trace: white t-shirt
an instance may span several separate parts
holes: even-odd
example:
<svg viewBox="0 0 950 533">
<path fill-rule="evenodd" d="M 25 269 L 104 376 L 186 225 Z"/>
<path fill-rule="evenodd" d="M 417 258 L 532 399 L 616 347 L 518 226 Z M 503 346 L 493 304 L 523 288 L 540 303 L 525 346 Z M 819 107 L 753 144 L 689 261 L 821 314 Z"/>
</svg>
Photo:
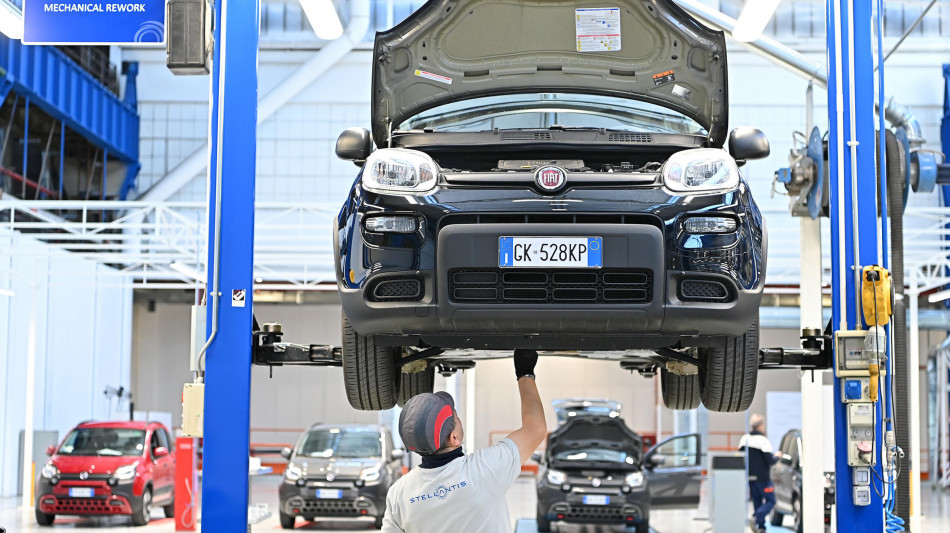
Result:
<svg viewBox="0 0 950 533">
<path fill-rule="evenodd" d="M 496 445 L 456 459 L 441 467 L 432 469 L 415 468 L 396 482 L 388 492 L 382 531 L 392 533 L 429 533 L 445 531 L 497 533 L 510 531 L 512 526 L 505 494 L 520 474 L 521 460 L 517 444 L 506 438 Z"/>
</svg>

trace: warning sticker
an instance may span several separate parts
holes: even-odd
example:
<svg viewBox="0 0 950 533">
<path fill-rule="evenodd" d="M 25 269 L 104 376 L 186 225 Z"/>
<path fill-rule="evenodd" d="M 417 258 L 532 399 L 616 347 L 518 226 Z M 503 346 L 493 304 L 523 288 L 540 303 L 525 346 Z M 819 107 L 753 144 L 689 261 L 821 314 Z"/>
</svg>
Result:
<svg viewBox="0 0 950 533">
<path fill-rule="evenodd" d="M 672 90 L 672 94 L 681 98 L 688 101 L 690 99 L 692 92 L 691 90 L 679 84 L 675 84 Z"/>
<path fill-rule="evenodd" d="M 656 86 L 675 81 L 674 70 L 670 70 L 664 72 L 653 75 L 653 79 Z"/>
<path fill-rule="evenodd" d="M 236 290 L 232 290 L 232 307 L 245 307 L 246 295 L 246 289 L 238 289 Z"/>
<path fill-rule="evenodd" d="M 621 50 L 621 39 L 620 8 L 586 8 L 575 10 L 577 52 L 588 52 L 617 51 Z"/>
<path fill-rule="evenodd" d="M 447 84 L 452 84 L 452 78 L 447 77 L 421 70 L 418 69 L 413 73 L 417 76 L 421 77 L 435 81 Z"/>
</svg>

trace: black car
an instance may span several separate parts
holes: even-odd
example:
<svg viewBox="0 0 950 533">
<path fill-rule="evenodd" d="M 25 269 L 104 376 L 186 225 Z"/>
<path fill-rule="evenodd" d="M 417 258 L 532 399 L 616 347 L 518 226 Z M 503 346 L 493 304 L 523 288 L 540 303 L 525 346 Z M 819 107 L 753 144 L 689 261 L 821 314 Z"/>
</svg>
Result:
<svg viewBox="0 0 950 533">
<path fill-rule="evenodd" d="M 766 233 L 762 217 L 738 168 L 747 160 L 767 156 L 768 142 L 760 131 L 742 127 L 729 134 L 725 36 L 700 24 L 671 0 L 620 0 L 608 8 L 583 8 L 565 0 L 526 3 L 491 0 L 432 0 L 397 26 L 375 36 L 371 132 L 352 127 L 338 138 L 336 154 L 362 167 L 334 225 L 335 266 L 343 312 L 343 364 L 348 400 L 357 409 L 384 409 L 432 387 L 434 371 L 450 372 L 522 347 L 570 356 L 618 360 L 621 366 L 650 377 L 660 372 L 666 406 L 689 410 L 701 402 L 712 411 L 745 411 L 754 396 L 757 370 L 758 314 L 765 274 Z"/>
<path fill-rule="evenodd" d="M 311 521 L 316 518 L 373 518 L 377 529 L 382 527 L 386 496 L 390 486 L 402 475 L 403 450 L 394 448 L 390 432 L 386 427 L 361 425 L 315 425 L 302 435 L 294 449 L 284 448 L 281 454 L 289 461 L 279 491 L 279 519 L 283 529 L 293 529 L 297 516 Z"/>
<path fill-rule="evenodd" d="M 584 415 L 570 419 L 549 435 L 545 454 L 533 456 L 540 464 L 537 482 L 537 525 L 540 532 L 550 531 L 552 522 L 583 524 L 616 524 L 636 528 L 637 533 L 649 532 L 649 514 L 651 509 L 691 507 L 698 505 L 702 472 L 699 434 L 674 436 L 644 453 L 642 439 L 619 418 L 593 415 Z"/>
<path fill-rule="evenodd" d="M 786 516 L 792 517 L 791 529 L 799 533 L 803 533 L 802 508 L 802 472 L 801 467 L 802 445 L 801 430 L 790 430 L 783 436 L 780 446 L 782 455 L 780 459 L 771 469 L 771 475 L 775 489 L 775 495 L 776 503 L 770 516 L 771 525 L 782 526 Z M 824 524 L 830 524 L 831 512 L 835 499 L 835 472 L 824 472 Z"/>
</svg>

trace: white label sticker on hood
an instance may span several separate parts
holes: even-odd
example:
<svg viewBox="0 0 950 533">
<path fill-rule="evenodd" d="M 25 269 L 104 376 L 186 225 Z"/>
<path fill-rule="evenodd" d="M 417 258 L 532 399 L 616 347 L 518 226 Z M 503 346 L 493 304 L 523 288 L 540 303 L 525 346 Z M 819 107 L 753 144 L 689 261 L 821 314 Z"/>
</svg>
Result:
<svg viewBox="0 0 950 533">
<path fill-rule="evenodd" d="M 620 8 L 587 8 L 575 10 L 576 26 L 577 52 L 620 51 L 621 45 Z"/>
<path fill-rule="evenodd" d="M 435 81 L 447 84 L 452 84 L 452 78 L 447 77 L 421 70 L 418 69 L 413 73 L 417 76 L 421 77 Z"/>
</svg>

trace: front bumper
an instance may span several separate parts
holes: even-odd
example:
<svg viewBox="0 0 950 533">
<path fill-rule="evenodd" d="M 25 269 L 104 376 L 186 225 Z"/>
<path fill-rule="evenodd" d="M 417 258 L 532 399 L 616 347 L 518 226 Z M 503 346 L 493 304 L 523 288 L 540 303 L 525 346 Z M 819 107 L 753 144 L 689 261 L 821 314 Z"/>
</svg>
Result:
<svg viewBox="0 0 950 533">
<path fill-rule="evenodd" d="M 61 515 L 130 515 L 139 510 L 142 504 L 141 497 L 134 496 L 132 483 L 110 486 L 104 481 L 62 481 L 54 485 L 42 478 L 37 484 L 37 495 L 35 503 L 37 509 L 43 513 Z M 92 497 L 70 497 L 69 488 L 91 488 L 95 491 Z"/>
<path fill-rule="evenodd" d="M 292 516 L 299 516 L 309 519 L 320 517 L 354 518 L 382 516 L 385 510 L 386 485 L 382 482 L 357 488 L 350 482 L 319 482 L 309 481 L 302 487 L 292 483 L 282 482 L 279 491 L 280 512 Z M 319 489 L 341 490 L 341 498 L 317 498 Z"/>
<path fill-rule="evenodd" d="M 563 492 L 558 488 L 542 487 L 538 493 L 538 512 L 552 522 L 557 521 L 581 524 L 624 524 L 629 526 L 641 524 L 649 521 L 649 493 L 645 490 L 634 490 L 627 494 L 616 491 L 604 491 L 596 492 L 599 495 L 608 495 L 609 505 L 587 505 L 583 503 L 584 496 L 594 494 L 595 492 L 573 490 L 569 492 Z"/>
<path fill-rule="evenodd" d="M 670 346 L 684 337 L 737 336 L 745 332 L 757 313 L 764 283 L 765 234 L 759 212 L 743 188 L 728 194 L 694 197 L 688 203 L 657 190 L 636 191 L 646 202 L 610 200 L 619 193 L 600 191 L 572 191 L 571 195 L 585 195 L 586 204 L 617 211 L 572 213 L 571 199 L 520 198 L 514 191 L 497 191 L 499 198 L 463 201 L 459 191 L 439 191 L 426 201 L 407 202 L 405 197 L 369 194 L 356 186 L 337 223 L 335 255 L 342 306 L 352 327 L 363 335 L 375 335 L 384 343 L 408 345 L 417 341 L 449 348 L 500 349 L 524 348 L 610 350 Z M 604 242 L 603 269 L 531 269 L 548 277 L 541 282 L 547 291 L 540 300 L 523 302 L 502 295 L 526 287 L 508 279 L 515 270 L 498 268 L 498 238 L 504 236 L 601 236 Z M 362 222 L 370 214 L 410 213 L 421 221 L 417 233 L 403 236 L 367 233 Z M 681 221 L 696 212 L 737 217 L 737 232 L 724 235 L 689 235 L 682 232 Z M 604 277 L 619 273 L 645 275 L 646 282 L 613 287 Z M 683 292 L 699 283 L 717 286 L 726 296 L 710 299 Z M 494 300 L 465 299 L 459 289 L 488 288 Z M 575 274 L 592 278 L 586 285 L 566 278 L 561 286 L 555 274 Z M 489 285 L 469 285 L 460 275 L 487 276 Z M 582 289 L 583 301 L 557 298 L 559 293 L 574 295 L 574 289 Z M 628 299 L 610 299 L 611 294 L 638 294 Z M 525 213 L 511 214 L 512 205 L 529 210 Z"/>
</svg>

